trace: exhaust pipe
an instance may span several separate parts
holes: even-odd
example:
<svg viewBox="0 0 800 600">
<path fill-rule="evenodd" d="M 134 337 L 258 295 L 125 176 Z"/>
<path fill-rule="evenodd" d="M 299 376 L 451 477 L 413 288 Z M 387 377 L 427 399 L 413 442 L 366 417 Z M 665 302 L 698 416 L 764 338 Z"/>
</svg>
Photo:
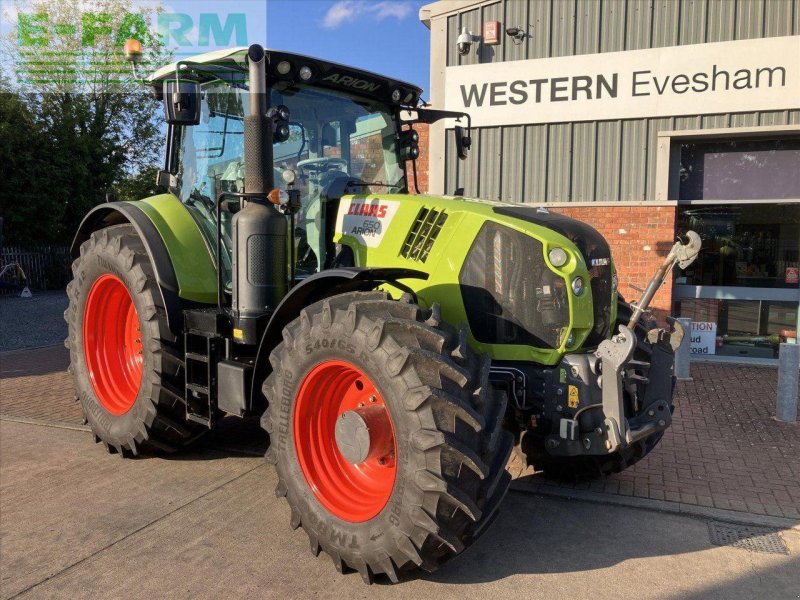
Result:
<svg viewBox="0 0 800 600">
<path fill-rule="evenodd" d="M 269 102 L 266 80 L 264 49 L 258 44 L 250 46 L 248 51 L 250 112 L 244 118 L 244 137 L 245 197 L 242 209 L 233 216 L 232 223 L 233 252 L 232 263 L 232 304 L 234 323 L 233 337 L 238 343 L 257 344 L 268 318 L 286 294 L 288 285 L 287 220 L 266 197 L 274 186 L 271 119 L 266 116 Z"/>
</svg>

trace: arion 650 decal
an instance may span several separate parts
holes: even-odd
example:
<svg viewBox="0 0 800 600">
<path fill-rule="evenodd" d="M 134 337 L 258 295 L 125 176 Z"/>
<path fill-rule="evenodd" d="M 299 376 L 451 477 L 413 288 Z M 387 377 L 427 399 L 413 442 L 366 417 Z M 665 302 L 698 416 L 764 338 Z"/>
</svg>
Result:
<svg viewBox="0 0 800 600">
<path fill-rule="evenodd" d="M 358 199 L 350 199 L 341 201 L 337 216 L 336 233 L 351 236 L 360 243 L 369 247 L 378 247 L 388 227 L 399 209 L 400 203 L 396 201 L 389 201 L 377 199 L 368 200 Z"/>
</svg>

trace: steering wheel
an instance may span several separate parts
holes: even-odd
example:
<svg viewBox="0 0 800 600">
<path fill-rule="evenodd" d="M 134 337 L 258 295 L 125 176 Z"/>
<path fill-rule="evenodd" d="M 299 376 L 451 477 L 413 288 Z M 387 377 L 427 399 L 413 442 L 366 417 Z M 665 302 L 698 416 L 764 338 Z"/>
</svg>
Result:
<svg viewBox="0 0 800 600">
<path fill-rule="evenodd" d="M 332 168 L 337 167 L 335 169 L 346 173 L 348 164 L 346 160 L 339 158 L 325 157 L 323 158 L 317 158 L 302 160 L 297 163 L 297 168 L 300 170 L 315 171 L 313 172 L 321 173 L 332 170 Z"/>
</svg>

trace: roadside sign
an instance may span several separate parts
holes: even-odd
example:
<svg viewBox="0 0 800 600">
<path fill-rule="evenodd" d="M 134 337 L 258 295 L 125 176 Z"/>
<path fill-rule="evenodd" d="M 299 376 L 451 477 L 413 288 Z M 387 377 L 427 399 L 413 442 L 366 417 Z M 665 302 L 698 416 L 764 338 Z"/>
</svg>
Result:
<svg viewBox="0 0 800 600">
<path fill-rule="evenodd" d="M 714 322 L 695 322 L 693 321 L 691 325 L 690 346 L 690 351 L 692 355 L 714 355 L 716 351 L 716 336 L 717 324 Z"/>
</svg>

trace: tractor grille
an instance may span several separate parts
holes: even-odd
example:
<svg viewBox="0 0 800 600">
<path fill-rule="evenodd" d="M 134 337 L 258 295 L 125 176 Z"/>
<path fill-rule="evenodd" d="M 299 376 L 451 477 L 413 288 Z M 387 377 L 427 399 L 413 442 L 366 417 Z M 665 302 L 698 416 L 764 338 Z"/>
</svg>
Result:
<svg viewBox="0 0 800 600">
<path fill-rule="evenodd" d="M 439 211 L 423 207 L 418 214 L 413 225 L 407 236 L 400 253 L 405 258 L 421 262 L 425 262 L 439 233 L 447 219 L 447 214 L 443 211 Z"/>
<path fill-rule="evenodd" d="M 481 343 L 515 344 L 554 349 L 560 346 L 563 330 L 569 323 L 567 288 L 565 280 L 554 273 L 545 264 L 542 244 L 537 239 L 493 222 L 486 222 L 473 242 L 459 276 L 460 289 L 472 335 Z"/>
<path fill-rule="evenodd" d="M 592 330 L 584 343 L 584 347 L 593 347 L 598 345 L 605 339 L 612 325 L 611 320 L 612 305 L 614 301 L 613 274 L 610 249 L 607 242 L 600 233 L 586 223 L 555 213 L 538 210 L 532 207 L 504 207 L 494 208 L 495 212 L 546 227 L 564 236 L 573 242 L 583 257 L 589 272 L 593 301 L 593 310 L 594 322 Z"/>
</svg>

